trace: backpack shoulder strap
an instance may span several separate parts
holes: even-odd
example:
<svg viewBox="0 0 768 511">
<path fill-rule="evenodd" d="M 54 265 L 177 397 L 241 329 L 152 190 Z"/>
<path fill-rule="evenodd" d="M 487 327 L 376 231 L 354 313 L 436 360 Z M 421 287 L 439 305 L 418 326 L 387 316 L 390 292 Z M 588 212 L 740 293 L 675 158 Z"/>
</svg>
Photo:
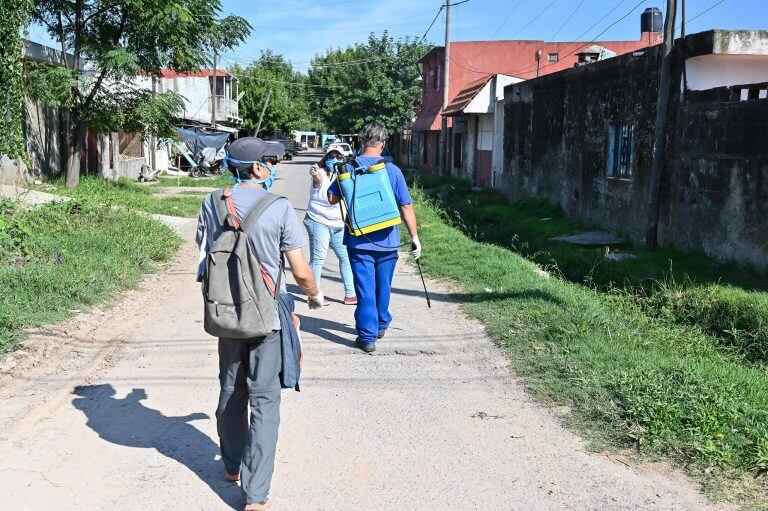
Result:
<svg viewBox="0 0 768 511">
<path fill-rule="evenodd" d="M 228 213 L 226 202 L 225 190 L 220 190 L 211 193 L 211 200 L 213 203 L 214 209 L 219 225 L 224 226 L 225 221 Z"/>
<path fill-rule="evenodd" d="M 251 227 L 255 224 L 266 210 L 274 203 L 283 198 L 282 196 L 272 194 L 268 194 L 267 196 L 254 205 L 242 221 L 241 224 L 241 228 L 244 232 L 248 232 Z"/>
</svg>

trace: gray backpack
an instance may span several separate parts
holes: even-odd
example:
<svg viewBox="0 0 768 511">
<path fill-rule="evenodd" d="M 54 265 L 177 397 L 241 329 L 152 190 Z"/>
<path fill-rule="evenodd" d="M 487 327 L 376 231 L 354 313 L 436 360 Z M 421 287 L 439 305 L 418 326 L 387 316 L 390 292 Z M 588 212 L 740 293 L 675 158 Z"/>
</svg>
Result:
<svg viewBox="0 0 768 511">
<path fill-rule="evenodd" d="M 202 288 L 204 300 L 204 329 L 212 336 L 228 338 L 249 339 L 264 337 L 273 331 L 277 310 L 277 298 L 284 269 L 284 260 L 281 264 L 276 287 L 264 269 L 248 238 L 249 228 L 257 222 L 266 209 L 282 197 L 270 194 L 255 204 L 242 221 L 238 218 L 228 188 L 215 198 L 217 215 L 223 227 L 223 231 L 214 242 L 206 257 L 206 268 Z"/>
</svg>

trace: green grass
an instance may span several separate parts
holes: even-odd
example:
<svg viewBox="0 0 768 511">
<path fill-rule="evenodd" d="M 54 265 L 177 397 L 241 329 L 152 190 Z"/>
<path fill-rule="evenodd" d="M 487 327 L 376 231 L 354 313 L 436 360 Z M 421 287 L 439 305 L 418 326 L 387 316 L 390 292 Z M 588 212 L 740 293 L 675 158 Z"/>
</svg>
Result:
<svg viewBox="0 0 768 511">
<path fill-rule="evenodd" d="M 0 352 L 7 352 L 17 347 L 25 327 L 55 322 L 71 315 L 71 311 L 102 301 L 117 291 L 137 285 L 143 274 L 153 269 L 157 263 L 169 260 L 181 244 L 181 239 L 167 226 L 149 218 L 92 201 L 73 200 L 65 203 L 52 203 L 30 211 L 18 211 L 10 201 L 0 202 L 0 287 L 3 291 L 0 295 Z"/>
<path fill-rule="evenodd" d="M 453 179 L 427 178 L 423 185 L 439 194 L 441 207 L 446 210 L 452 223 L 474 239 L 512 249 L 551 272 L 573 282 L 603 291 L 630 296 L 648 314 L 667 321 L 695 327 L 716 336 L 722 349 L 738 352 L 747 360 L 760 363 L 768 362 L 768 285 L 768 277 L 746 269 L 719 263 L 705 256 L 666 249 L 653 251 L 624 245 L 612 252 L 632 254 L 635 258 L 616 261 L 609 259 L 605 248 L 583 247 L 550 240 L 555 236 L 594 229 L 594 227 L 566 217 L 559 207 L 540 200 L 526 199 L 510 204 L 500 191 L 485 189 L 473 192 L 467 182 Z"/>
<path fill-rule="evenodd" d="M 568 422 L 586 433 L 599 445 L 632 448 L 651 456 L 666 455 L 699 476 L 706 485 L 724 484 L 730 492 L 748 487 L 752 493 L 743 499 L 758 507 L 766 508 L 765 483 L 755 478 L 768 470 L 768 371 L 718 349 L 718 339 L 699 330 L 650 317 L 627 295 L 611 295 L 543 273 L 538 265 L 504 247 L 475 241 L 454 226 L 447 215 L 435 202 L 418 192 L 414 194 L 424 252 L 421 264 L 429 275 L 454 279 L 463 288 L 462 307 L 471 316 L 483 322 L 491 338 L 510 355 L 517 373 L 525 377 L 530 390 L 546 401 L 570 406 Z"/>
<path fill-rule="evenodd" d="M 122 207 L 128 210 L 143 211 L 149 213 L 183 217 L 193 217 L 197 215 L 200 207 L 201 199 L 195 196 L 185 196 L 166 198 L 160 198 L 152 195 L 158 189 L 153 186 L 146 186 L 123 180 L 115 182 L 98 177 L 84 177 L 76 188 L 67 188 L 61 180 L 52 183 L 55 187 L 44 191 L 85 200 L 91 200 L 106 204 Z"/>
<path fill-rule="evenodd" d="M 205 187 L 222 188 L 233 185 L 233 181 L 230 177 L 230 173 L 221 174 L 208 178 L 193 178 L 185 176 L 177 178 L 175 177 L 163 176 L 159 178 L 159 186 L 174 187 L 174 186 L 193 187 Z"/>
</svg>

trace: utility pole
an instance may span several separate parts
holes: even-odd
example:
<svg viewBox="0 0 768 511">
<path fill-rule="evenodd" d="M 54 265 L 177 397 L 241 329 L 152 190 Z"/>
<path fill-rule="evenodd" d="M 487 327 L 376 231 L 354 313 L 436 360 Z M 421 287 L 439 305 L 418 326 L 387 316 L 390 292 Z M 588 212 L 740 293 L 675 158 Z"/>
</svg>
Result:
<svg viewBox="0 0 768 511">
<path fill-rule="evenodd" d="M 446 0 L 445 11 L 446 9 L 445 26 L 444 61 L 443 64 L 443 84 L 442 82 L 443 91 L 442 112 L 447 108 L 449 99 L 450 71 L 450 39 L 451 17 L 451 0 Z M 439 175 L 448 176 L 447 153 L 448 120 L 443 113 L 441 117 L 440 148 L 440 152 L 438 162 L 439 167 L 438 171 Z"/>
<path fill-rule="evenodd" d="M 211 115 L 211 123 L 214 130 L 216 129 L 217 121 L 217 98 L 216 94 L 217 90 L 217 78 L 218 56 L 218 51 L 219 50 L 215 49 L 213 59 L 213 73 L 211 93 L 212 106 Z"/>
<path fill-rule="evenodd" d="M 651 173 L 650 196 L 647 225 L 645 239 L 647 247 L 656 248 L 657 244 L 658 226 L 660 214 L 661 186 L 663 175 L 670 101 L 672 75 L 674 37 L 677 6 L 677 0 L 667 0 L 667 15 L 664 25 L 664 38 L 662 48 L 661 65 L 658 92 L 657 111 Z"/>
<path fill-rule="evenodd" d="M 681 37 L 683 41 L 682 50 L 682 80 L 681 103 L 685 103 L 688 85 L 687 76 L 687 46 L 685 42 L 686 34 L 686 0 L 681 0 Z"/>
<path fill-rule="evenodd" d="M 150 167 L 152 172 L 156 172 L 156 138 L 153 132 L 149 140 L 150 158 Z M 157 92 L 157 77 L 154 75 L 152 75 L 151 82 L 152 93 L 154 97 Z"/>
<path fill-rule="evenodd" d="M 272 91 L 273 90 L 269 89 L 259 119 L 254 135 L 254 137 L 257 137 L 264 117 L 266 111 L 271 97 Z"/>
</svg>

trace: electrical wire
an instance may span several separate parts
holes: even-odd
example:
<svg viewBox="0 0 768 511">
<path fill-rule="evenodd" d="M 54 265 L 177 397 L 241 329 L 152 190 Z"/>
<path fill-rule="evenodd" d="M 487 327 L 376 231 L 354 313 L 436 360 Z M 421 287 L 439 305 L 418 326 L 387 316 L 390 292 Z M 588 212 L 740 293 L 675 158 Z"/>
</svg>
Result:
<svg viewBox="0 0 768 511">
<path fill-rule="evenodd" d="M 581 0 L 571 13 L 554 34 L 550 37 L 548 41 L 551 42 L 560 34 L 563 29 L 571 20 L 575 15 L 579 9 L 584 3 L 587 0 Z"/>
<path fill-rule="evenodd" d="M 727 0 L 720 0 L 706 9 L 700 12 L 696 15 L 684 21 L 686 22 L 684 23 L 688 24 L 694 20 L 695 20 L 714 9 L 715 8 L 726 1 Z M 680 26 L 676 27 L 676 30 L 681 28 L 681 24 Z"/>
<path fill-rule="evenodd" d="M 424 41 L 424 40 L 433 27 L 438 18 L 445 7 L 445 5 L 441 5 L 441 6 L 430 24 L 420 39 L 418 40 L 417 45 Z"/>
<path fill-rule="evenodd" d="M 328 31 L 351 30 L 364 30 L 369 31 L 369 27 L 376 26 L 413 23 L 413 19 L 400 17 L 391 20 L 373 23 L 369 23 L 334 27 L 287 27 L 281 26 L 277 27 L 273 26 L 260 26 L 252 25 L 253 28 L 267 29 L 273 31 Z M 432 9 L 409 13 L 410 17 L 425 13 L 432 12 Z"/>
<path fill-rule="evenodd" d="M 522 2 L 522 0 L 518 0 L 517 2 L 510 11 L 496 30 L 493 34 L 490 39 L 494 40 L 496 36 L 506 24 L 513 14 Z"/>
<path fill-rule="evenodd" d="M 548 11 L 558 0 L 553 0 L 549 4 L 545 6 L 543 10 L 541 11 L 535 16 L 527 23 L 510 36 L 511 40 L 521 32 L 527 28 Z"/>
<path fill-rule="evenodd" d="M 559 58 L 558 62 L 549 63 L 542 66 L 538 64 L 528 66 L 504 73 L 514 76 L 527 73 L 539 68 L 539 70 L 547 68 L 559 64 L 563 59 L 572 55 L 578 51 L 596 42 L 603 34 L 628 17 L 647 0 L 641 0 L 636 4 L 625 14 L 618 19 L 611 23 L 591 40 L 585 43 L 573 42 L 579 46 Z M 456 62 L 451 58 L 452 63 L 463 69 L 480 74 L 488 75 L 497 74 L 499 71 L 485 71 L 476 69 L 472 69 L 464 66 L 460 63 Z M 606 18 L 611 13 L 615 11 L 617 7 L 627 0 L 623 0 L 618 4 L 599 20 L 601 21 Z M 578 39 L 597 25 L 598 21 L 576 38 Z"/>
</svg>

